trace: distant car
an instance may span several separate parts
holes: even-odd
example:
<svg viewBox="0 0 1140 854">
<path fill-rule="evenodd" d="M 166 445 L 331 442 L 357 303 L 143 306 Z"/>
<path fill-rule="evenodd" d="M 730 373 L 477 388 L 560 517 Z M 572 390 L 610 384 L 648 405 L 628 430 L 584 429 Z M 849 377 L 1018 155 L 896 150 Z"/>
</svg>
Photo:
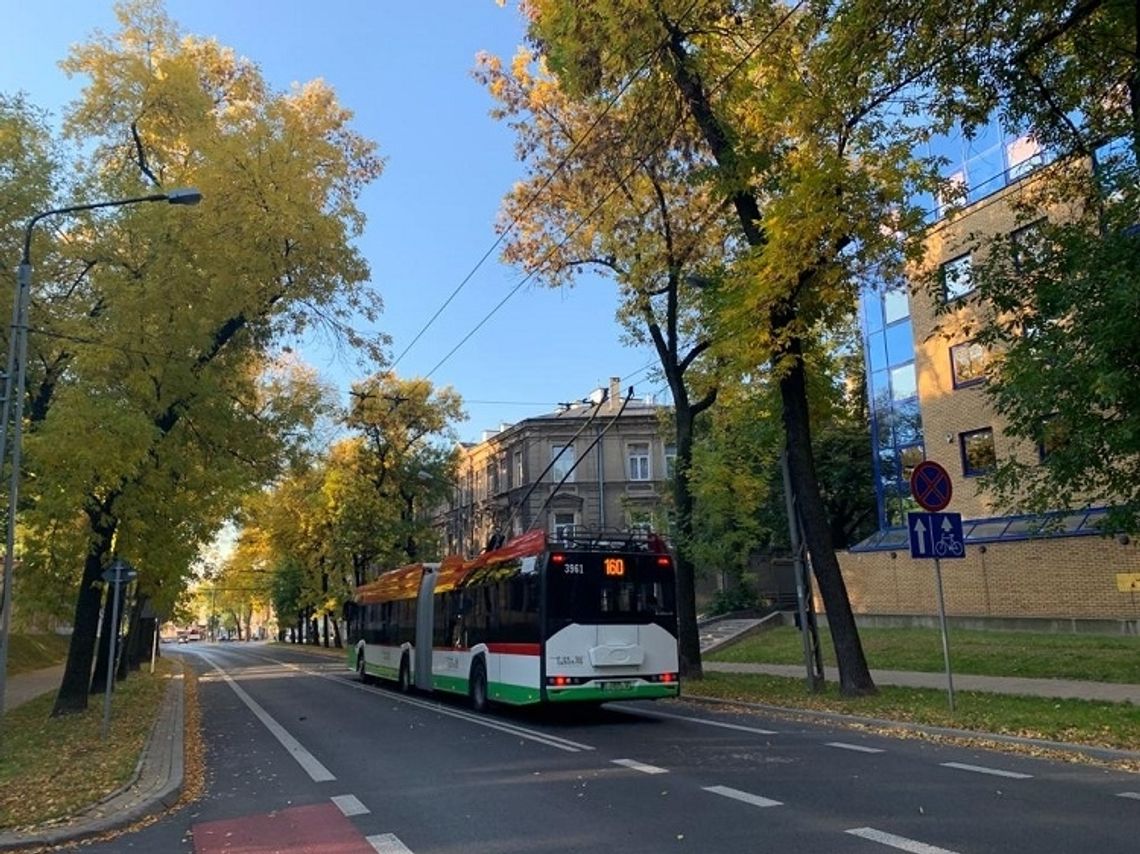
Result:
<svg viewBox="0 0 1140 854">
<path fill-rule="evenodd" d="M 189 639 L 186 635 L 182 635 L 178 637 L 177 643 L 184 644 L 189 643 Z"/>
</svg>

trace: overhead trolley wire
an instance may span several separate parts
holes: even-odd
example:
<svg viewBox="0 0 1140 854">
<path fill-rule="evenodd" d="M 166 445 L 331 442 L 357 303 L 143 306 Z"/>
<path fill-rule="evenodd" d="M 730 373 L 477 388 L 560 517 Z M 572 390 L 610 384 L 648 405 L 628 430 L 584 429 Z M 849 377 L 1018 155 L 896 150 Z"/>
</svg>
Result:
<svg viewBox="0 0 1140 854">
<path fill-rule="evenodd" d="M 577 224 L 561 241 L 544 254 L 536 266 L 529 272 L 464 336 L 424 377 L 429 378 L 441 367 L 526 283 L 532 279 L 555 252 L 565 245 L 621 187 L 624 182 L 634 175 L 638 167 L 636 166 L 622 177 Z M 762 38 L 757 44 L 753 45 L 737 63 L 710 89 L 710 94 L 721 88 L 786 22 L 805 4 L 807 0 L 798 0 Z M 657 142 L 644 156 L 655 153 L 665 142 Z M 573 149 L 559 164 L 551 178 L 566 164 Z M 630 81 L 625 84 L 619 92 L 619 96 L 630 84 L 637 74 L 630 76 Z M 607 103 L 605 111 L 609 110 L 616 101 L 616 98 Z M 537 197 L 537 193 L 528 202 L 529 206 Z M 685 12 L 685 16 L 692 10 L 695 3 Z M 679 121 L 674 127 L 674 131 L 681 126 Z M 549 184 L 549 179 L 539 191 Z M 670 138 L 671 133 L 663 138 Z M 643 63 L 643 68 L 648 63 Z"/>
</svg>

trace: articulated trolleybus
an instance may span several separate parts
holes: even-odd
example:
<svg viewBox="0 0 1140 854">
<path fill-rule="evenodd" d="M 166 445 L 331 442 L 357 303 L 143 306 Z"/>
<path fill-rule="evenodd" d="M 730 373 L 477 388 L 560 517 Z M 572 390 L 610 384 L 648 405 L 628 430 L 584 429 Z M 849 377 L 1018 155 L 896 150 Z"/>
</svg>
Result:
<svg viewBox="0 0 1140 854">
<path fill-rule="evenodd" d="M 419 563 L 395 569 L 358 588 L 348 608 L 349 664 L 365 681 L 373 676 L 396 682 L 402 691 L 418 688 L 467 695 L 476 709 L 483 710 L 489 701 L 515 705 L 671 697 L 679 696 L 674 564 L 661 538 L 647 533 L 578 532 L 556 539 L 534 530 L 471 560 L 451 556 L 439 564 Z"/>
</svg>

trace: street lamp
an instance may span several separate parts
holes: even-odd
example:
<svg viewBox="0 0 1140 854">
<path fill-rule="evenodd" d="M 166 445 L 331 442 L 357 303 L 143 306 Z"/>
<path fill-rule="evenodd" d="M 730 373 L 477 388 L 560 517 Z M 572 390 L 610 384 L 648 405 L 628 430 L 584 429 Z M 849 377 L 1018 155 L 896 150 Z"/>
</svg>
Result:
<svg viewBox="0 0 1140 854">
<path fill-rule="evenodd" d="M 27 349 L 27 307 L 31 285 L 32 267 L 30 254 L 33 229 L 38 222 L 46 217 L 149 202 L 165 202 L 176 205 L 196 205 L 203 195 L 195 188 L 183 188 L 150 195 L 57 208 L 37 213 L 27 222 L 13 303 L 13 314 L 6 371 L 4 377 L 4 393 L 0 425 L 0 464 L 7 454 L 10 405 L 15 403 L 11 455 L 11 465 L 3 574 L 2 604 L 0 608 L 0 715 L 4 706 L 12 601 L 15 531 L 21 461 L 22 423 L 26 373 L 25 369 Z"/>
</svg>

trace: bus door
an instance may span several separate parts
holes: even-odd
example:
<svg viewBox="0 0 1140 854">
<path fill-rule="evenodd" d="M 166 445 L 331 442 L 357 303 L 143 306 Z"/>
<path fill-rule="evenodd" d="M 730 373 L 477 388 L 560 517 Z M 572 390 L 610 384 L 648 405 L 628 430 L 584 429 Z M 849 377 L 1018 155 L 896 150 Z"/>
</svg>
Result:
<svg viewBox="0 0 1140 854">
<path fill-rule="evenodd" d="M 433 595 L 437 577 L 435 567 L 425 566 L 416 607 L 416 630 L 414 652 L 414 683 L 416 687 L 425 690 L 432 690 L 432 677 L 433 622 L 434 610 Z"/>
</svg>

